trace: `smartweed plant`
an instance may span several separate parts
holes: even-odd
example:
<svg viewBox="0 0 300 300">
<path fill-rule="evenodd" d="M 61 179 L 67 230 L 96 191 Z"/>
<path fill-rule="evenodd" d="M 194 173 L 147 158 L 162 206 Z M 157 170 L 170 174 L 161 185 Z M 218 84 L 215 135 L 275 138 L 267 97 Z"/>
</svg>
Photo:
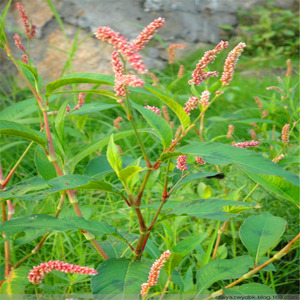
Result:
<svg viewBox="0 0 300 300">
<path fill-rule="evenodd" d="M 290 86 L 291 68 L 290 61 L 285 79 L 279 79 L 280 86 L 267 87 L 270 93 L 276 93 L 269 103 L 270 109 L 265 108 L 262 100 L 254 94 L 259 117 L 242 121 L 250 126 L 248 139 L 235 133 L 239 124 L 231 114 L 232 124 L 223 125 L 223 135 L 208 139 L 206 125 L 213 121 L 206 118 L 207 112 L 220 103 L 232 80 L 238 60 L 247 44 L 242 42 L 234 46 L 225 60 L 221 76 L 212 66 L 218 55 L 227 51 L 228 42 L 222 41 L 211 50 L 206 51 L 190 75 L 175 62 L 175 50 L 184 49 L 185 45 L 175 44 L 168 46 L 169 62 L 178 72 L 177 78 L 166 85 L 161 84 L 160 78 L 148 71 L 142 59 L 141 51 L 165 23 L 163 18 L 154 19 L 132 43 L 109 27 L 99 27 L 94 34 L 96 38 L 113 46 L 111 57 L 114 76 L 92 73 L 73 73 L 44 85 L 30 54 L 30 41 L 34 38 L 36 28 L 26 14 L 22 4 L 16 4 L 26 31 L 24 36 L 14 35 L 15 45 L 22 53 L 22 58 L 14 57 L 5 32 L 5 18 L 11 2 L 1 14 L 1 46 L 20 73 L 35 99 L 39 116 L 40 130 L 23 124 L 14 116 L 20 108 L 33 103 L 26 100 L 14 104 L 1 112 L 4 119 L 0 121 L 0 134 L 30 140 L 29 145 L 10 170 L 1 173 L 1 193 L 2 223 L 5 274 L 1 286 L 1 294 L 22 293 L 35 287 L 36 293 L 43 291 L 42 283 L 48 273 L 55 271 L 92 275 L 91 289 L 94 294 L 119 294 L 122 299 L 129 299 L 129 295 L 139 295 L 143 298 L 159 295 L 161 300 L 166 294 L 191 294 L 192 298 L 204 294 L 207 300 L 223 294 L 275 294 L 275 287 L 273 262 L 290 252 L 299 238 L 299 233 L 280 250 L 272 251 L 283 235 L 287 224 L 286 219 L 262 210 L 251 198 L 261 186 L 277 198 L 298 205 L 298 177 L 284 168 L 288 163 L 281 165 L 294 149 L 291 137 L 295 137 L 294 129 L 298 121 L 294 106 L 294 88 Z M 69 264 L 68 251 L 62 255 L 63 260 L 43 261 L 39 253 L 54 232 L 78 230 L 92 247 L 98 258 L 85 262 L 87 266 Z M 102 131 L 96 140 L 81 140 L 74 150 L 66 136 L 66 123 L 82 116 L 109 109 L 118 112 L 107 131 Z M 81 198 L 83 190 L 89 192 L 96 212 L 107 210 L 104 203 L 122 201 L 118 208 L 111 204 L 122 221 L 92 221 L 84 217 L 85 205 Z M 14 209 L 24 202 L 42 203 L 50 198 L 58 208 L 47 215 L 41 210 L 14 218 Z M 28 152 L 35 146 L 35 173 L 14 184 L 10 184 Z M 285 121 L 284 127 L 274 121 L 270 136 L 265 136 L 261 126 L 273 109 L 283 110 Z M 19 258 L 13 250 L 20 242 L 22 232 L 26 232 L 25 244 L 38 240 L 35 247 Z M 229 256 L 226 244 L 221 243 L 229 227 L 232 233 L 232 245 Z M 109 101 L 85 104 L 87 95 L 95 94 Z M 62 95 L 78 94 L 78 103 L 74 106 L 68 100 L 61 104 Z M 179 85 L 189 85 L 189 94 L 182 96 L 175 93 Z M 67 205 L 67 199 L 77 216 L 63 215 L 64 209 Z M 237 174 L 235 183 L 223 183 L 231 173 Z M 235 218 L 244 220 L 237 233 Z M 247 255 L 239 255 L 243 243 L 247 250 Z M 71 293 L 73 281 L 67 291 L 62 288 L 61 293 Z M 23 46 L 22 41 L 26 36 L 29 47 Z M 237 234 L 242 243 L 237 247 Z M 87 121 L 83 117 L 80 129 Z M 97 122 L 92 125 L 97 132 Z M 209 179 L 214 185 L 205 184 Z M 82 172 L 82 164 L 88 167 Z"/>
</svg>

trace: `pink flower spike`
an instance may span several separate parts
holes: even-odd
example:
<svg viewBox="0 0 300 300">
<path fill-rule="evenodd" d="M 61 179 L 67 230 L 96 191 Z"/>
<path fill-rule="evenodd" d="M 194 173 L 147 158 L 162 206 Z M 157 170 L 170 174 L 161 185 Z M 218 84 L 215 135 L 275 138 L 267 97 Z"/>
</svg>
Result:
<svg viewBox="0 0 300 300">
<path fill-rule="evenodd" d="M 215 71 L 211 72 L 206 72 L 206 68 L 211 61 L 213 63 L 217 54 L 219 53 L 228 46 L 228 42 L 221 41 L 213 50 L 210 50 L 205 52 L 203 57 L 201 58 L 197 64 L 195 69 L 192 74 L 192 78 L 189 82 L 189 84 L 199 85 L 199 84 L 208 79 L 211 77 L 217 77 L 219 73 Z"/>
<path fill-rule="evenodd" d="M 15 34 L 14 36 L 15 44 L 19 50 L 24 51 L 22 52 L 26 52 L 24 46 L 23 46 L 21 41 L 20 38 L 19 34 Z"/>
<path fill-rule="evenodd" d="M 33 268 L 28 274 L 28 281 L 34 284 L 40 284 L 47 274 L 55 270 L 67 273 L 75 273 L 80 274 L 95 275 L 99 273 L 93 268 L 83 267 L 82 266 L 65 263 L 61 261 L 57 260 L 58 261 L 49 261 L 45 263 L 43 263 L 38 266 L 33 267 Z"/>
<path fill-rule="evenodd" d="M 196 157 L 196 160 L 197 164 L 203 165 L 207 163 L 200 157 Z"/>
<path fill-rule="evenodd" d="M 234 132 L 234 125 L 230 124 L 228 127 L 227 138 L 230 139 L 231 139 Z"/>
<path fill-rule="evenodd" d="M 115 72 L 115 76 L 120 76 L 124 75 L 124 72 L 123 65 L 120 58 L 119 53 L 117 51 L 113 51 L 111 55 L 112 59 L 112 63 L 114 74 Z"/>
<path fill-rule="evenodd" d="M 174 44 L 170 45 L 167 49 L 167 51 L 169 55 L 169 64 L 174 63 L 175 51 L 176 48 L 183 49 L 187 48 L 186 47 L 185 45 L 179 44 Z"/>
<path fill-rule="evenodd" d="M 161 112 L 160 109 L 154 106 L 150 106 L 148 105 L 146 106 L 145 107 L 145 108 L 150 110 L 161 116 Z"/>
<path fill-rule="evenodd" d="M 204 109 L 208 107 L 210 103 L 209 101 L 210 93 L 208 90 L 206 90 L 202 92 L 200 102 L 202 106 Z"/>
<path fill-rule="evenodd" d="M 72 109 L 74 110 L 78 110 L 84 105 L 86 94 L 84 93 L 79 93 L 78 96 L 78 101 L 77 105 Z"/>
<path fill-rule="evenodd" d="M 190 115 L 190 111 L 191 111 L 197 108 L 199 104 L 199 101 L 197 97 L 193 96 L 189 98 L 188 101 L 187 100 L 185 104 L 184 111 L 189 115 Z"/>
<path fill-rule="evenodd" d="M 111 44 L 123 55 L 124 55 L 131 64 L 134 69 L 139 73 L 144 73 L 148 72 L 144 64 L 140 55 L 132 45 L 128 43 L 128 40 L 117 32 L 113 31 L 110 27 L 106 26 L 104 27 L 100 27 L 96 30 L 95 34 L 96 38 L 100 39 L 101 41 L 105 41 Z"/>
<path fill-rule="evenodd" d="M 25 54 L 23 54 L 21 62 L 22 62 L 27 65 L 28 65 L 28 56 Z"/>
<path fill-rule="evenodd" d="M 122 117 L 118 116 L 113 122 L 114 124 L 114 128 L 118 130 L 120 130 L 120 122 L 122 121 Z"/>
<path fill-rule="evenodd" d="M 145 296 L 148 292 L 149 289 L 153 286 L 157 285 L 157 282 L 159 277 L 160 271 L 162 267 L 171 254 L 172 253 L 168 250 L 167 249 L 160 257 L 160 258 L 155 261 L 152 266 L 150 270 L 148 279 L 147 283 L 143 283 L 141 287 L 141 292 L 139 293 L 143 296 Z"/>
<path fill-rule="evenodd" d="M 177 78 L 181 78 L 184 74 L 185 66 L 184 65 L 180 65 L 179 72 L 178 70 Z"/>
<path fill-rule="evenodd" d="M 285 143 L 289 142 L 289 134 L 290 124 L 285 124 L 283 128 L 282 129 L 282 133 L 281 138 L 283 143 Z"/>
<path fill-rule="evenodd" d="M 272 160 L 273 162 L 277 163 L 282 159 L 284 158 L 284 155 L 282 154 L 278 156 Z"/>
<path fill-rule="evenodd" d="M 243 48 L 247 47 L 245 43 L 239 43 L 228 55 L 228 56 L 225 62 L 222 76 L 220 80 L 223 84 L 225 86 L 229 85 L 230 81 L 232 80 L 237 61 L 238 61 L 239 57 L 243 51 Z"/>
<path fill-rule="evenodd" d="M 232 145 L 232 146 L 240 148 L 244 148 L 253 147 L 260 145 L 261 144 L 257 141 L 251 140 L 253 141 L 249 141 L 237 143 L 233 142 Z"/>
<path fill-rule="evenodd" d="M 177 160 L 177 164 L 176 168 L 182 171 L 184 171 L 188 169 L 187 166 L 186 159 L 187 161 L 187 156 L 185 155 L 181 155 L 179 156 L 178 156 Z"/>
<path fill-rule="evenodd" d="M 28 17 L 23 6 L 19 1 L 16 5 L 23 23 L 25 30 L 25 32 L 27 36 L 29 39 L 34 38 L 36 31 L 36 27 L 35 25 L 31 25 L 29 21 Z"/>
<path fill-rule="evenodd" d="M 145 28 L 144 29 L 137 38 L 133 41 L 131 45 L 135 48 L 136 51 L 141 51 L 145 46 L 148 42 L 154 35 L 159 28 L 163 27 L 165 20 L 164 18 L 159 18 L 157 19 L 156 19 Z"/>
</svg>

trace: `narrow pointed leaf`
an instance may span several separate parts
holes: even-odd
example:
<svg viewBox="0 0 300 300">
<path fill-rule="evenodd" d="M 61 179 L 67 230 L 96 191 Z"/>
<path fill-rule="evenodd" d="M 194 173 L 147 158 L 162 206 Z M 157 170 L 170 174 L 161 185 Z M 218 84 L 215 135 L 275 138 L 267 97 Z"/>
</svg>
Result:
<svg viewBox="0 0 300 300">
<path fill-rule="evenodd" d="M 122 159 L 118 149 L 114 141 L 113 135 L 111 135 L 110 138 L 107 148 L 107 154 L 106 152 L 107 159 L 111 166 L 118 175 L 122 169 Z"/>
<path fill-rule="evenodd" d="M 274 290 L 267 286 L 259 283 L 247 283 L 249 284 L 244 284 L 240 286 L 233 287 L 229 289 L 224 288 L 223 290 L 226 296 L 227 295 L 241 295 L 250 296 L 246 298 L 250 299 L 251 294 L 252 295 L 264 295 L 264 298 L 267 299 L 266 295 L 276 295 L 276 292 Z"/>
<path fill-rule="evenodd" d="M 120 171 L 118 175 L 119 179 L 127 186 L 134 175 L 146 169 L 139 166 L 128 166 L 128 167 Z"/>
</svg>

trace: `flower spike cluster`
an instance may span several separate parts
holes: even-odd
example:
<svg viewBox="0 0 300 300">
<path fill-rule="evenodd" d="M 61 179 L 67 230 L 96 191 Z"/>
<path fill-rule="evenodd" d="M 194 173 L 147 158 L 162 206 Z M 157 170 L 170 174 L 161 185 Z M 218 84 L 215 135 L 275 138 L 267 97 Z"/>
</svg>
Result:
<svg viewBox="0 0 300 300">
<path fill-rule="evenodd" d="M 203 91 L 201 95 L 200 102 L 202 106 L 204 109 L 208 107 L 210 104 L 209 100 L 210 94 L 210 92 L 208 90 L 204 90 L 206 91 Z"/>
<path fill-rule="evenodd" d="M 162 267 L 171 254 L 172 253 L 168 250 L 167 249 L 160 257 L 160 258 L 155 261 L 150 270 L 148 279 L 147 283 L 143 283 L 141 287 L 141 292 L 139 293 L 143 296 L 145 296 L 150 288 L 153 286 L 157 285 L 157 282 L 159 277 L 160 271 Z"/>
<path fill-rule="evenodd" d="M 189 115 L 190 115 L 190 111 L 191 111 L 197 108 L 199 104 L 199 101 L 197 97 L 193 96 L 191 97 L 187 100 L 185 104 L 184 111 Z"/>
<path fill-rule="evenodd" d="M 237 143 L 233 142 L 232 145 L 232 146 L 240 148 L 244 148 L 253 147 L 260 145 L 261 144 L 257 141 L 251 140 L 253 141 L 249 141 Z"/>
<path fill-rule="evenodd" d="M 215 71 L 211 72 L 207 72 L 206 69 L 209 63 L 211 62 L 213 63 L 217 54 L 219 53 L 228 46 L 228 42 L 221 41 L 213 50 L 208 50 L 210 51 L 205 52 L 204 56 L 200 59 L 195 69 L 192 74 L 192 78 L 189 82 L 189 84 L 199 85 L 201 83 L 211 77 L 217 77 L 219 73 Z"/>
<path fill-rule="evenodd" d="M 23 51 L 21 52 L 26 52 L 24 47 L 20 39 L 20 38 L 19 34 L 15 34 L 14 36 L 15 44 L 19 50 Z"/>
<path fill-rule="evenodd" d="M 186 159 L 187 161 L 187 156 L 185 155 L 180 155 L 179 157 L 178 155 L 176 168 L 182 171 L 184 171 L 188 169 L 187 166 Z"/>
<path fill-rule="evenodd" d="M 148 105 L 146 106 L 145 107 L 145 108 L 150 110 L 154 112 L 160 116 L 161 116 L 161 112 L 159 108 L 154 106 L 150 106 Z"/>
<path fill-rule="evenodd" d="M 206 162 L 200 157 L 196 157 L 196 160 L 197 164 L 202 165 L 206 164 Z"/>
<path fill-rule="evenodd" d="M 31 24 L 30 23 L 27 15 L 23 6 L 19 1 L 16 5 L 23 23 L 25 30 L 25 32 L 28 38 L 30 39 L 34 38 L 34 37 L 36 33 L 36 26 Z"/>
<path fill-rule="evenodd" d="M 33 268 L 28 274 L 28 279 L 31 283 L 36 284 L 40 284 L 47 274 L 55 270 L 67 273 L 75 273 L 80 274 L 95 275 L 99 273 L 93 268 L 84 267 L 67 263 L 58 260 L 56 261 L 50 261 L 46 262 L 34 267 Z"/>
<path fill-rule="evenodd" d="M 243 51 L 243 47 L 244 49 L 246 46 L 246 44 L 241 42 L 229 53 L 227 58 L 225 62 L 222 76 L 220 80 L 223 84 L 225 86 L 229 85 L 230 81 L 232 80 L 237 61 L 238 61 L 239 57 Z"/>
<path fill-rule="evenodd" d="M 144 29 L 136 39 L 132 42 L 132 46 L 134 47 L 136 51 L 141 51 L 149 41 L 154 35 L 159 28 L 163 27 L 165 20 L 164 18 L 160 18 L 156 19 L 145 28 Z"/>
</svg>

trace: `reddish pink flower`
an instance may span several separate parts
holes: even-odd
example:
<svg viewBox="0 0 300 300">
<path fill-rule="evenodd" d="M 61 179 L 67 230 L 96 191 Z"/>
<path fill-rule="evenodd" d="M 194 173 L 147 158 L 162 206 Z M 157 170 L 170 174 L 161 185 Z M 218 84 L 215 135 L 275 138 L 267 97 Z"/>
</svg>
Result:
<svg viewBox="0 0 300 300">
<path fill-rule="evenodd" d="M 145 296 L 148 292 L 149 289 L 153 286 L 157 285 L 157 282 L 159 277 L 160 271 L 162 267 L 171 254 L 172 253 L 168 250 L 167 249 L 160 257 L 160 258 L 155 261 L 150 270 L 148 279 L 147 283 L 143 283 L 142 286 L 140 294 L 143 296 Z"/>
<path fill-rule="evenodd" d="M 187 161 L 187 156 L 185 155 L 181 155 L 179 156 L 178 156 L 177 160 L 177 164 L 176 168 L 182 171 L 184 171 L 188 169 L 187 166 L 186 159 Z"/>
<path fill-rule="evenodd" d="M 207 90 L 206 90 L 202 92 L 200 102 L 203 108 L 207 108 L 209 106 L 210 102 L 209 103 L 210 92 Z"/>
<path fill-rule="evenodd" d="M 28 279 L 31 283 L 36 284 L 40 284 L 47 274 L 55 270 L 67 273 L 75 273 L 80 274 L 95 275 L 99 273 L 95 270 L 96 269 L 86 267 L 82 267 L 82 266 L 65 263 L 61 261 L 57 260 L 58 261 L 50 261 L 43 263 L 38 266 L 33 267 L 33 268 L 28 274 Z"/>
<path fill-rule="evenodd" d="M 213 63 L 217 54 L 219 53 L 228 46 L 228 42 L 221 41 L 213 50 L 208 50 L 210 51 L 205 52 L 204 56 L 201 58 L 196 66 L 195 70 L 193 71 L 192 78 L 189 82 L 189 84 L 199 85 L 201 83 L 211 77 L 217 77 L 219 73 L 215 71 L 211 72 L 206 72 L 206 68 L 211 61 Z"/>
<path fill-rule="evenodd" d="M 86 94 L 84 93 L 79 93 L 78 96 L 78 102 L 76 106 L 75 106 L 73 110 L 78 110 L 84 105 Z"/>
<path fill-rule="evenodd" d="M 159 18 L 157 19 L 156 19 L 145 28 L 144 29 L 137 38 L 133 41 L 131 45 L 135 48 L 136 51 L 141 51 L 145 46 L 148 42 L 154 35 L 159 28 L 163 27 L 165 20 L 164 18 Z"/>
<path fill-rule="evenodd" d="M 21 18 L 25 29 L 25 32 L 27 36 L 29 39 L 34 38 L 34 37 L 36 33 L 36 26 L 31 24 L 29 21 L 28 17 L 24 9 L 24 8 L 20 2 L 19 2 L 16 4 Z"/>
<path fill-rule="evenodd" d="M 245 43 L 239 43 L 228 55 L 228 56 L 225 62 L 222 76 L 220 80 L 225 86 L 229 85 L 229 84 L 233 77 L 235 67 L 239 57 L 243 51 L 243 48 L 247 46 L 246 45 Z"/>
<path fill-rule="evenodd" d="M 118 130 L 120 130 L 120 122 L 122 121 L 122 117 L 118 116 L 113 122 L 114 124 L 114 128 Z"/>
<path fill-rule="evenodd" d="M 277 163 L 282 159 L 284 158 L 284 155 L 282 154 L 278 156 L 272 160 L 273 162 Z"/>
<path fill-rule="evenodd" d="M 197 164 L 203 165 L 207 163 L 200 157 L 196 157 L 196 160 Z"/>
<path fill-rule="evenodd" d="M 175 51 L 177 48 L 181 49 L 185 49 L 186 47 L 185 45 L 179 44 L 174 44 L 170 45 L 167 49 L 167 51 L 169 55 L 169 64 L 174 63 Z"/>
<path fill-rule="evenodd" d="M 113 51 L 111 55 L 112 58 L 112 62 L 113 70 L 115 74 L 115 76 L 120 76 L 124 75 L 124 68 L 122 63 L 118 52 L 117 51 Z"/>
<path fill-rule="evenodd" d="M 150 110 L 161 116 L 161 112 L 159 108 L 154 106 L 150 106 L 148 105 L 146 106 L 145 107 L 145 108 Z"/>
<path fill-rule="evenodd" d="M 249 141 L 237 143 L 233 142 L 232 145 L 232 146 L 240 148 L 245 148 L 258 146 L 260 143 L 257 141 L 251 140 L 253 141 Z"/>
<path fill-rule="evenodd" d="M 199 101 L 197 97 L 193 96 L 189 98 L 188 101 L 187 100 L 185 104 L 184 111 L 189 115 L 190 115 L 190 111 L 191 111 L 197 108 L 199 104 Z"/>
<path fill-rule="evenodd" d="M 25 54 L 22 55 L 22 60 L 21 60 L 23 63 L 28 65 L 28 56 Z"/>
<path fill-rule="evenodd" d="M 179 72 L 178 70 L 177 78 L 181 78 L 184 74 L 185 66 L 184 65 L 180 65 Z"/>
<path fill-rule="evenodd" d="M 21 41 L 20 38 L 19 34 L 15 34 L 14 36 L 15 44 L 19 50 L 24 51 L 22 52 L 26 52 L 24 46 L 23 46 Z"/>
<path fill-rule="evenodd" d="M 148 72 L 144 64 L 140 55 L 133 46 L 129 43 L 128 44 L 128 40 L 117 32 L 113 31 L 110 27 L 106 26 L 107 27 L 100 27 L 96 30 L 95 34 L 96 38 L 100 39 L 101 41 L 105 41 L 111 44 L 123 55 L 124 55 L 131 64 L 134 69 L 139 73 L 144 73 Z"/>
</svg>

